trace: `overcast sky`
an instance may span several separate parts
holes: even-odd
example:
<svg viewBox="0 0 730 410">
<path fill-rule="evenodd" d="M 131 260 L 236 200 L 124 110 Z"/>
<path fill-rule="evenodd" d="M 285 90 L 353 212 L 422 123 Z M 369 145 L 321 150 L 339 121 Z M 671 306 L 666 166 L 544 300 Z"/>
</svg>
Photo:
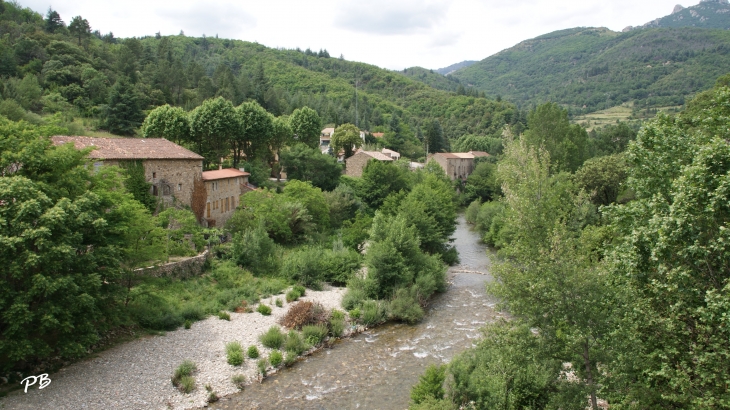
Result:
<svg viewBox="0 0 730 410">
<path fill-rule="evenodd" d="M 205 35 L 254 41 L 269 47 L 327 49 L 332 56 L 344 55 L 347 60 L 360 61 L 391 69 L 419 66 L 436 69 L 465 60 L 480 60 L 527 39 L 556 30 L 581 26 L 607 27 L 617 32 L 629 25 L 640 25 L 656 18 L 670 14 L 678 0 L 358 0 L 311 0 L 307 1 L 279 0 L 206 0 L 134 0 L 116 1 L 78 0 L 17 0 L 23 5 L 45 14 L 50 6 L 58 12 L 67 24 L 73 16 L 80 15 L 90 22 L 92 29 L 122 37 L 152 35 L 158 31 L 165 35 L 178 34 L 182 29 L 187 36 Z M 693 0 L 684 7 L 697 4 L 700 0 Z"/>
</svg>

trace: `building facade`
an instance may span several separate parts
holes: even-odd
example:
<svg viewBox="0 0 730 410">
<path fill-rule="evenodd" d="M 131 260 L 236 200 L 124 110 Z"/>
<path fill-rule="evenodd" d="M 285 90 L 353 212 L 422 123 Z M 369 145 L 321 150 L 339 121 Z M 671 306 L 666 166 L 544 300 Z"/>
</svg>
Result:
<svg viewBox="0 0 730 410">
<path fill-rule="evenodd" d="M 354 177 L 361 177 L 365 167 L 370 160 L 387 161 L 393 161 L 393 159 L 389 156 L 377 151 L 364 151 L 358 150 L 354 155 L 345 160 L 346 166 L 346 175 Z"/>
<path fill-rule="evenodd" d="M 144 168 L 146 181 L 151 184 L 150 190 L 151 194 L 159 198 L 168 206 L 178 202 L 183 205 L 191 206 L 193 183 L 194 179 L 202 177 L 203 157 L 172 142 L 162 138 L 102 138 L 71 136 L 55 136 L 50 138 L 55 146 L 72 142 L 77 149 L 93 148 L 88 157 L 94 161 L 94 166 L 111 165 L 124 166 L 127 162 L 140 161 Z"/>
<path fill-rule="evenodd" d="M 240 196 L 247 190 L 249 173 L 236 169 L 229 168 L 202 172 L 202 178 L 206 186 L 207 196 L 206 207 L 204 212 L 204 216 L 208 223 L 208 226 L 223 226 L 232 215 L 239 203 Z"/>
<path fill-rule="evenodd" d="M 453 180 L 459 179 L 462 180 L 466 179 L 473 171 L 475 167 L 475 158 L 490 156 L 488 153 L 479 151 L 470 151 L 467 153 L 437 153 L 429 156 L 427 162 L 434 161 L 438 163 L 449 177 Z"/>
</svg>

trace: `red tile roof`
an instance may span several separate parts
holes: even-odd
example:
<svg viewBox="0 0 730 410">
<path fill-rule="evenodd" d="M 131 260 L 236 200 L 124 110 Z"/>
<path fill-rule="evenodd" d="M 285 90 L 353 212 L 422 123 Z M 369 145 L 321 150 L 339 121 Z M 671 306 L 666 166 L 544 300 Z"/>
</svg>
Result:
<svg viewBox="0 0 730 410">
<path fill-rule="evenodd" d="M 379 133 L 372 133 L 371 135 L 376 138 L 382 138 L 384 135 L 385 134 L 381 132 Z"/>
<path fill-rule="evenodd" d="M 460 158 L 459 156 L 452 153 L 437 153 L 433 155 L 436 156 L 440 156 L 446 158 L 453 159 Z"/>
<path fill-rule="evenodd" d="M 485 157 L 490 156 L 490 154 L 486 152 L 480 151 L 469 151 L 469 153 L 473 154 L 474 157 Z"/>
<path fill-rule="evenodd" d="M 251 173 L 241 171 L 237 169 L 233 168 L 227 168 L 229 169 L 224 169 L 209 171 L 202 172 L 202 179 L 205 181 L 222 179 L 240 177 L 245 176 L 249 176 Z"/>
<path fill-rule="evenodd" d="M 76 149 L 83 149 L 89 147 L 96 148 L 89 153 L 89 158 L 96 159 L 105 159 L 109 160 L 114 159 L 122 160 L 129 159 L 189 159 L 202 160 L 203 157 L 174 143 L 163 138 L 102 138 L 75 136 L 54 136 L 50 138 L 55 146 L 73 142 Z"/>
</svg>

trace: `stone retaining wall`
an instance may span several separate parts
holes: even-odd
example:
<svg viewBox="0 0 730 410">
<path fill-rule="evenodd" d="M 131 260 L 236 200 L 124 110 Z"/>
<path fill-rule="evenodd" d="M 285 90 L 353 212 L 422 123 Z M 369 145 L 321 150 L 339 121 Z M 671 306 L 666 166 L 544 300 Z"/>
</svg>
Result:
<svg viewBox="0 0 730 410">
<path fill-rule="evenodd" d="M 202 254 L 183 260 L 162 265 L 145 268 L 142 268 L 135 270 L 135 274 L 156 277 L 169 277 L 181 279 L 184 279 L 196 276 L 200 276 L 203 272 L 206 262 L 210 254 L 209 250 L 205 250 Z"/>
</svg>

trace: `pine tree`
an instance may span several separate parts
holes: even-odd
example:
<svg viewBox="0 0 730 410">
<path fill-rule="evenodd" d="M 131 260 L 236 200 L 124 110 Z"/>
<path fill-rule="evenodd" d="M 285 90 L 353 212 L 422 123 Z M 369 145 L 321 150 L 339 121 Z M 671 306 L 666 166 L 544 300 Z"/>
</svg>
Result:
<svg viewBox="0 0 730 410">
<path fill-rule="evenodd" d="M 45 30 L 50 33 L 54 33 L 60 28 L 64 27 L 65 25 L 58 12 L 49 8 L 46 16 L 45 23 Z"/>
<path fill-rule="evenodd" d="M 134 135 L 135 131 L 141 124 L 144 118 L 138 99 L 133 88 L 128 79 L 121 77 L 115 84 L 110 93 L 108 106 L 106 111 L 105 126 L 109 132 L 121 135 Z"/>
</svg>

